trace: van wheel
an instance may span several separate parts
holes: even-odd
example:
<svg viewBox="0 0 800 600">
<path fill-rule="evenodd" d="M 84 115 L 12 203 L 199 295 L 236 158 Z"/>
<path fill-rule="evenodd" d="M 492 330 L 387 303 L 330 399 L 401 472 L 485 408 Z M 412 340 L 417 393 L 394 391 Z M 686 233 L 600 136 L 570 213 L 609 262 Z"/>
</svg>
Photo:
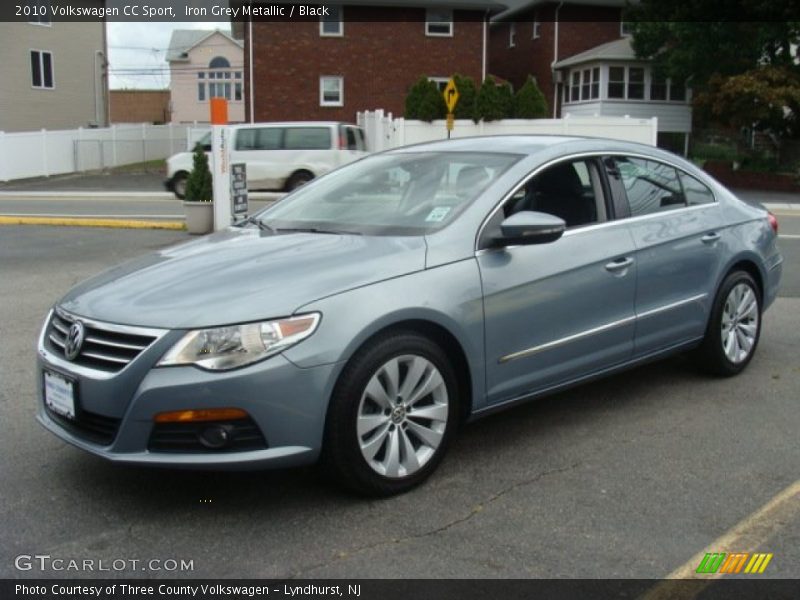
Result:
<svg viewBox="0 0 800 600">
<path fill-rule="evenodd" d="M 285 187 L 286 191 L 292 191 L 310 181 L 314 178 L 313 174 L 307 171 L 297 171 L 290 176 L 286 183 Z"/>
<path fill-rule="evenodd" d="M 395 332 L 376 339 L 359 350 L 344 369 L 334 391 L 329 409 L 323 453 L 323 465 L 338 482 L 359 493 L 374 496 L 388 496 L 405 492 L 420 484 L 435 470 L 444 455 L 457 423 L 458 407 L 458 387 L 455 372 L 443 350 L 431 340 L 412 332 Z"/>
<path fill-rule="evenodd" d="M 187 182 L 188 176 L 186 172 L 180 172 L 173 175 L 172 185 L 174 193 L 177 198 L 182 200 L 185 199 L 186 193 Z"/>
</svg>

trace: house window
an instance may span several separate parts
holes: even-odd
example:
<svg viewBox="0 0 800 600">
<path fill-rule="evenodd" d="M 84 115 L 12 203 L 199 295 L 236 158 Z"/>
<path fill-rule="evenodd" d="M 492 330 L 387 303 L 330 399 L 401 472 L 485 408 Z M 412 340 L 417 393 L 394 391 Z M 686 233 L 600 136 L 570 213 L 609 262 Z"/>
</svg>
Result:
<svg viewBox="0 0 800 600">
<path fill-rule="evenodd" d="M 580 97 L 580 71 L 573 71 L 571 75 L 572 75 L 571 91 L 570 101 L 574 102 L 579 101 Z"/>
<path fill-rule="evenodd" d="M 534 20 L 532 24 L 532 39 L 538 39 L 540 36 L 540 23 L 538 20 Z"/>
<path fill-rule="evenodd" d="M 610 67 L 609 70 L 608 97 L 611 98 L 625 98 L 625 67 Z"/>
<path fill-rule="evenodd" d="M 197 73 L 197 102 L 204 102 L 210 98 L 220 97 L 230 101 L 241 102 L 243 97 L 242 71 L 232 71 L 230 62 L 224 57 L 218 56 L 209 61 L 208 71 L 201 71 Z"/>
<path fill-rule="evenodd" d="M 508 46 L 511 48 L 515 47 L 516 27 L 516 23 L 509 23 L 509 35 Z"/>
<path fill-rule="evenodd" d="M 627 37 L 632 36 L 633 30 L 632 23 L 622 20 L 620 23 L 620 37 Z"/>
<path fill-rule="evenodd" d="M 576 70 L 571 72 L 565 90 L 564 101 L 568 102 L 587 101 L 599 98 L 600 67 L 594 67 L 581 70 Z"/>
<path fill-rule="evenodd" d="M 320 106 L 343 106 L 343 77 L 334 77 L 324 76 L 320 78 Z"/>
<path fill-rule="evenodd" d="M 670 80 L 669 93 L 669 97 L 670 101 L 675 101 L 684 102 L 686 99 L 686 89 L 685 84 L 676 82 Z"/>
<path fill-rule="evenodd" d="M 33 88 L 48 89 L 54 89 L 53 65 L 52 53 L 43 51 L 30 51 L 31 71 L 31 84 Z"/>
<path fill-rule="evenodd" d="M 628 72 L 627 99 L 635 99 L 644 100 L 644 69 L 639 67 L 629 67 Z"/>
<path fill-rule="evenodd" d="M 431 36 L 439 36 L 452 37 L 453 33 L 453 13 L 451 10 L 439 9 L 426 9 L 426 35 Z"/>
<path fill-rule="evenodd" d="M 443 93 L 450 79 L 446 77 L 428 77 L 428 80 L 434 83 L 437 87 L 439 91 Z"/>
<path fill-rule="evenodd" d="M 343 36 L 343 30 L 342 7 L 338 6 L 328 6 L 328 15 L 320 17 L 320 36 L 327 37 L 339 37 Z"/>
<path fill-rule="evenodd" d="M 666 79 L 657 77 L 654 75 L 651 80 L 650 93 L 650 100 L 659 100 L 663 101 L 667 99 L 667 88 L 668 84 Z"/>
</svg>

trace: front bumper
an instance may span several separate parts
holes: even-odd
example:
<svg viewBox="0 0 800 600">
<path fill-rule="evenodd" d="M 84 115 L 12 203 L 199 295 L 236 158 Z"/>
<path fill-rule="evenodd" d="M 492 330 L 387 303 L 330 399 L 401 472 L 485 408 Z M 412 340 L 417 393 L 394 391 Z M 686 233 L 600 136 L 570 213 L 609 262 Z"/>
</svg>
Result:
<svg viewBox="0 0 800 600">
<path fill-rule="evenodd" d="M 326 411 L 338 367 L 333 364 L 301 369 L 280 354 L 254 365 L 228 372 L 210 372 L 187 366 L 154 368 L 155 363 L 182 332 L 169 332 L 123 369 L 109 377 L 95 378 L 84 369 L 70 367 L 69 363 L 49 350 L 40 338 L 37 365 L 37 420 L 47 429 L 65 441 L 81 449 L 114 462 L 132 464 L 187 468 L 251 469 L 295 466 L 313 463 L 318 457 L 322 444 Z M 242 451 L 227 449 L 200 452 L 158 451 L 150 448 L 155 425 L 154 416 L 160 412 L 212 408 L 238 408 L 246 411 L 262 433 L 266 443 L 264 448 Z M 43 387 L 45 369 L 62 374 L 75 382 L 78 419 L 83 413 L 118 424 L 109 444 L 99 443 L 75 427 L 45 407 Z"/>
</svg>

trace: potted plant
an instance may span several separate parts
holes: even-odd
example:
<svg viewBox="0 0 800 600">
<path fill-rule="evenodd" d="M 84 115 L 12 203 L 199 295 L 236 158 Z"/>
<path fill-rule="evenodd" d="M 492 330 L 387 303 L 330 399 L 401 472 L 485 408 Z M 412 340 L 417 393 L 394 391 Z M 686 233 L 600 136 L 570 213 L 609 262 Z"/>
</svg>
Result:
<svg viewBox="0 0 800 600">
<path fill-rule="evenodd" d="M 187 179 L 184 204 L 186 219 L 186 226 L 189 234 L 205 234 L 213 231 L 213 194 L 212 177 L 209 167 L 208 158 L 202 146 L 198 144 L 194 148 L 193 161 L 193 168 Z"/>
</svg>

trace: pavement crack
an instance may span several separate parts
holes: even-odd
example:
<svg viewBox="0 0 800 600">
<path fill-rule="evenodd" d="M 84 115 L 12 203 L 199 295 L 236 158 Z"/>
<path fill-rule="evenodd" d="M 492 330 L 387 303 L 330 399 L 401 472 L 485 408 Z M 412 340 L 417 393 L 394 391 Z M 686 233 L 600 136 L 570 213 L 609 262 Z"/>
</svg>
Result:
<svg viewBox="0 0 800 600">
<path fill-rule="evenodd" d="M 309 573 L 319 570 L 360 554 L 382 547 L 402 544 L 407 542 L 440 534 L 473 519 L 485 509 L 510 493 L 526 486 L 534 484 L 544 478 L 573 470 L 581 465 L 580 461 L 567 466 L 541 472 L 532 477 L 514 483 L 492 494 L 487 498 L 476 505 L 465 515 L 454 519 L 436 528 L 400 538 L 389 539 L 358 547 L 350 551 L 341 551 L 326 561 L 307 567 L 288 576 L 288 579 L 296 579 L 308 577 Z"/>
</svg>

